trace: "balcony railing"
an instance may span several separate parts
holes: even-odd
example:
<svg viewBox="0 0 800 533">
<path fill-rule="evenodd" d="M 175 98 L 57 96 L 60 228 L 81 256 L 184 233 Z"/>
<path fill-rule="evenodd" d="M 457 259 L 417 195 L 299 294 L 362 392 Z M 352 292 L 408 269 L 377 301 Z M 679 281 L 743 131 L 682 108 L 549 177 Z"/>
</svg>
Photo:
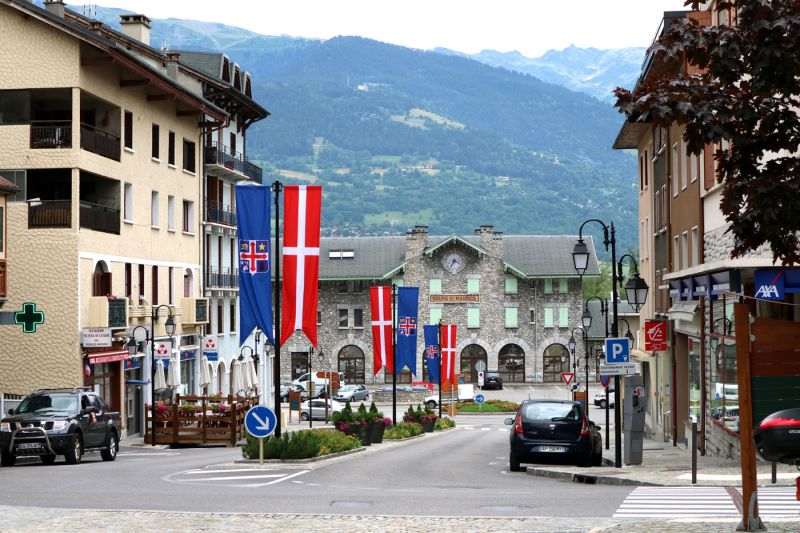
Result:
<svg viewBox="0 0 800 533">
<path fill-rule="evenodd" d="M 71 148 L 71 121 L 31 121 L 30 126 L 30 148 Z"/>
<path fill-rule="evenodd" d="M 0 260 L 0 298 L 5 298 L 7 295 L 7 271 L 6 260 Z"/>
<path fill-rule="evenodd" d="M 206 201 L 206 206 L 205 221 L 207 222 L 221 224 L 235 227 L 237 224 L 236 213 L 232 210 L 230 206 L 217 202 L 211 201 Z"/>
<path fill-rule="evenodd" d="M 118 161 L 120 160 L 120 137 L 85 123 L 81 123 L 80 127 L 81 137 L 80 142 L 81 148 L 93 153 Z"/>
<path fill-rule="evenodd" d="M 206 146 L 204 150 L 204 164 L 212 164 L 224 167 L 229 170 L 240 174 L 253 181 L 261 182 L 262 176 L 262 169 L 246 160 L 246 158 L 240 153 L 233 153 L 227 146 L 215 143 L 210 146 Z"/>
<path fill-rule="evenodd" d="M 110 233 L 120 235 L 120 210 L 92 203 L 80 201 L 80 227 L 102 232 Z"/>
<path fill-rule="evenodd" d="M 42 200 L 34 199 L 28 201 L 28 225 L 29 229 L 40 228 L 67 228 L 71 227 L 71 200 Z"/>
<path fill-rule="evenodd" d="M 238 270 L 230 268 L 208 267 L 205 271 L 205 286 L 211 288 L 238 288 Z"/>
</svg>

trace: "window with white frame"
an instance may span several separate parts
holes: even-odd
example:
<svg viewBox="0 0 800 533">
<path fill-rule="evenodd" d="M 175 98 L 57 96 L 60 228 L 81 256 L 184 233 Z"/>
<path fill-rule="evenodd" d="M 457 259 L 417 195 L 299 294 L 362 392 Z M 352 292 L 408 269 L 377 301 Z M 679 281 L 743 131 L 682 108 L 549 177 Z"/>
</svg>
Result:
<svg viewBox="0 0 800 533">
<path fill-rule="evenodd" d="M 175 200 L 174 196 L 170 195 L 168 197 L 168 231 L 175 231 Z"/>
<path fill-rule="evenodd" d="M 673 268 L 676 272 L 679 268 L 680 263 L 679 261 L 680 257 L 679 252 L 680 252 L 679 247 L 679 236 L 674 236 L 673 241 Z"/>
<path fill-rule="evenodd" d="M 672 153 L 672 165 L 671 169 L 672 173 L 672 182 L 673 196 L 677 195 L 679 191 L 679 176 L 680 172 L 678 143 L 677 142 L 673 144 Z"/>
<path fill-rule="evenodd" d="M 689 253 L 688 232 L 684 231 L 681 236 L 681 261 L 682 269 L 688 269 Z"/>
<path fill-rule="evenodd" d="M 194 232 L 194 202 L 187 200 L 183 200 L 183 223 L 182 228 L 183 232 L 192 233 Z"/>
<path fill-rule="evenodd" d="M 691 251 L 692 249 L 691 258 L 691 266 L 697 266 L 699 263 L 699 242 L 698 227 L 693 227 L 691 230 Z"/>
<path fill-rule="evenodd" d="M 151 226 L 155 228 L 159 228 L 159 195 L 158 191 L 152 191 L 151 196 Z"/>
<path fill-rule="evenodd" d="M 124 201 L 124 206 L 123 219 L 126 221 L 133 221 L 133 185 L 130 183 L 124 183 L 123 189 Z"/>
<path fill-rule="evenodd" d="M 699 159 L 697 154 L 689 154 L 689 165 L 690 173 L 689 171 L 690 180 L 693 184 L 698 178 L 699 170 Z"/>
<path fill-rule="evenodd" d="M 685 190 L 687 188 L 688 182 L 689 169 L 686 167 L 691 163 L 691 158 L 687 157 L 686 147 L 686 143 L 682 138 L 681 143 L 680 157 L 681 163 L 679 168 L 681 175 L 681 190 Z"/>
<path fill-rule="evenodd" d="M 338 309 L 339 317 L 339 323 L 338 327 L 341 329 L 345 329 L 348 328 L 349 322 L 349 314 L 348 309 Z"/>
</svg>

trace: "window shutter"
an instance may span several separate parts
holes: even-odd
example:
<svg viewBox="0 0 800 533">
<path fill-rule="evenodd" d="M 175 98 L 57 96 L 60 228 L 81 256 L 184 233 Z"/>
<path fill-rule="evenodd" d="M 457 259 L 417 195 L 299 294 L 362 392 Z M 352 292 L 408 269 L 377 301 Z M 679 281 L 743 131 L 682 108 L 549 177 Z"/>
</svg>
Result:
<svg viewBox="0 0 800 533">
<path fill-rule="evenodd" d="M 708 190 L 714 186 L 715 176 L 713 154 L 711 145 L 706 145 L 703 150 L 704 158 L 703 156 L 704 170 L 704 189 Z"/>
</svg>

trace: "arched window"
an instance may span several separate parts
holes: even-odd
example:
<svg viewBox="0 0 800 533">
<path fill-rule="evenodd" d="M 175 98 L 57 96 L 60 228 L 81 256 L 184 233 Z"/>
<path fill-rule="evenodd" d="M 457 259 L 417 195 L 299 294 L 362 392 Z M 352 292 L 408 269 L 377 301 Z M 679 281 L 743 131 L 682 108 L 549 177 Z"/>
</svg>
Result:
<svg viewBox="0 0 800 533">
<path fill-rule="evenodd" d="M 358 347 L 354 345 L 348 345 L 341 349 L 338 354 L 338 371 L 341 372 L 344 380 L 346 384 L 356 383 L 365 384 L 365 359 L 364 352 Z"/>
<path fill-rule="evenodd" d="M 478 362 L 483 362 L 483 369 L 486 370 L 487 356 L 486 350 L 478 344 L 472 344 L 465 347 L 461 353 L 461 371 L 466 382 L 474 383 L 477 382 Z"/>
<path fill-rule="evenodd" d="M 500 351 L 498 357 L 498 369 L 504 382 L 523 382 L 525 374 L 525 354 L 523 349 L 519 346 L 515 344 L 506 344 Z"/>
<path fill-rule="evenodd" d="M 564 346 L 560 344 L 552 344 L 544 350 L 543 359 L 543 380 L 546 382 L 557 382 L 561 381 L 561 373 L 570 371 L 570 355 L 568 349 Z"/>
<path fill-rule="evenodd" d="M 111 283 L 112 279 L 108 267 L 104 261 L 97 261 L 93 274 L 92 295 L 96 297 L 111 295 Z"/>
</svg>

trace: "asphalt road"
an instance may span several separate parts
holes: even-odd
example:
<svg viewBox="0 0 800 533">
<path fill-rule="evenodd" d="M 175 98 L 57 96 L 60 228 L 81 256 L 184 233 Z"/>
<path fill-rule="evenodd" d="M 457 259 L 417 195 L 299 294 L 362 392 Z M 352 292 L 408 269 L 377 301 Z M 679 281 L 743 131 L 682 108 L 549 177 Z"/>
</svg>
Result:
<svg viewBox="0 0 800 533">
<path fill-rule="evenodd" d="M 479 416 L 458 416 L 459 428 L 426 439 L 407 441 L 404 445 L 367 454 L 355 454 L 345 460 L 308 469 L 277 467 L 269 470 L 205 469 L 210 465 L 218 465 L 240 458 L 240 448 L 192 448 L 172 450 L 123 447 L 115 462 L 103 462 L 97 454 L 88 454 L 81 465 L 65 465 L 61 457 L 54 466 L 44 466 L 36 460 L 24 461 L 11 468 L 0 468 L 0 504 L 41 507 L 180 511 L 382 515 L 505 516 L 597 517 L 611 516 L 632 489 L 628 487 L 582 485 L 508 472 L 508 431 L 501 415 Z"/>
</svg>

